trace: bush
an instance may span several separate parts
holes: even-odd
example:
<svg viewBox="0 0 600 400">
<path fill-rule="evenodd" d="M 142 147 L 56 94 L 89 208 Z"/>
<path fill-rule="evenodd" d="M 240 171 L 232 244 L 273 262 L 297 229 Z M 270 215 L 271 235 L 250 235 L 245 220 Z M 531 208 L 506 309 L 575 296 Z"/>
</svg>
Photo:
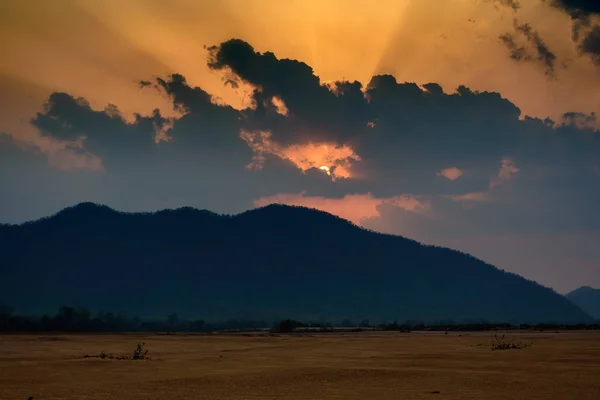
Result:
<svg viewBox="0 0 600 400">
<path fill-rule="evenodd" d="M 518 342 L 508 338 L 504 334 L 500 336 L 494 334 L 494 339 L 492 340 L 491 347 L 492 350 L 499 350 L 518 349 L 522 349 L 531 346 L 531 343 Z"/>
<path fill-rule="evenodd" d="M 133 352 L 133 356 L 121 355 L 116 355 L 102 351 L 99 355 L 89 355 L 87 354 L 80 358 L 98 358 L 105 359 L 128 360 L 142 360 L 149 359 L 147 356 L 148 350 L 144 348 L 145 343 L 138 343 L 136 347 Z"/>
<path fill-rule="evenodd" d="M 148 349 L 144 349 L 145 343 L 138 343 L 135 350 L 134 351 L 131 359 L 134 360 L 142 360 L 147 358 Z"/>
</svg>

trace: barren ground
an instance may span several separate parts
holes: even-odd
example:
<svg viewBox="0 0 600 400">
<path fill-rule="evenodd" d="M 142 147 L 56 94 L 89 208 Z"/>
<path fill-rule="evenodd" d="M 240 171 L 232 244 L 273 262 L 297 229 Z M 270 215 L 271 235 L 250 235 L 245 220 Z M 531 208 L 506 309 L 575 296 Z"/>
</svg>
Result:
<svg viewBox="0 0 600 400">
<path fill-rule="evenodd" d="M 600 400 L 600 332 L 542 332 L 538 333 L 508 332 L 507 337 L 533 344 L 525 349 L 492 351 L 490 345 L 493 333 L 381 333 L 282 335 L 227 335 L 83 334 L 79 335 L 47 334 L 0 335 L 0 400 L 26 400 L 30 395 L 36 400 L 65 399 L 303 399 L 309 400 L 330 399 L 472 399 L 476 400 L 495 399 L 578 399 Z M 130 354 L 138 342 L 145 342 L 151 359 L 140 361 L 79 358 L 99 353 Z"/>
</svg>

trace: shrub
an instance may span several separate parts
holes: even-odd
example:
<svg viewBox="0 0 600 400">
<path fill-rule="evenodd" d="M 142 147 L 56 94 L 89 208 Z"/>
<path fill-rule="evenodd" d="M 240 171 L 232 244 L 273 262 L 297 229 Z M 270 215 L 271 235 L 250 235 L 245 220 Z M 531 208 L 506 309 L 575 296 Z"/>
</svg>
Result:
<svg viewBox="0 0 600 400">
<path fill-rule="evenodd" d="M 86 354 L 80 358 L 98 358 L 105 359 L 128 360 L 142 360 L 149 359 L 147 356 L 148 350 L 144 348 L 145 343 L 138 343 L 136 347 L 133 352 L 132 356 L 122 355 L 116 355 L 102 351 L 99 355 L 90 355 Z"/>
<path fill-rule="evenodd" d="M 492 350 L 499 350 L 518 349 L 522 349 L 531 346 L 531 343 L 518 342 L 508 338 L 504 335 L 494 335 L 494 339 L 492 340 L 491 347 Z"/>
<path fill-rule="evenodd" d="M 147 356 L 148 350 L 144 348 L 145 344 L 146 343 L 138 343 L 135 350 L 134 351 L 131 359 L 134 360 L 142 360 L 147 358 Z"/>
</svg>

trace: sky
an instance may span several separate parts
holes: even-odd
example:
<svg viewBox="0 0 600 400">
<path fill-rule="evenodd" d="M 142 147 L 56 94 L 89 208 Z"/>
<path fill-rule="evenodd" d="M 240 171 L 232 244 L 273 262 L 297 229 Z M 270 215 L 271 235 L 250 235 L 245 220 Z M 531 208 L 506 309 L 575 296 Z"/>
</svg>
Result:
<svg viewBox="0 0 600 400">
<path fill-rule="evenodd" d="M 600 112 L 600 7 L 596 1 L 578 0 L 292 0 L 286 1 L 118 0 L 0 0 L 0 223 L 18 223 L 46 216 L 84 200 L 102 203 L 123 211 L 148 211 L 189 206 L 230 214 L 273 203 L 301 205 L 331 212 L 367 228 L 466 251 L 498 267 L 535 280 L 562 293 L 584 285 L 600 287 L 600 125 L 595 115 Z"/>
</svg>

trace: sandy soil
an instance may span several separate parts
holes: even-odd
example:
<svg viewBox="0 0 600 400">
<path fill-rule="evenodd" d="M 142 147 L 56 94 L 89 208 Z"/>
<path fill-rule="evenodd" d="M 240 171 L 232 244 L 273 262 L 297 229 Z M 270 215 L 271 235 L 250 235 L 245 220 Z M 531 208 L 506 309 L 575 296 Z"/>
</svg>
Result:
<svg viewBox="0 0 600 400">
<path fill-rule="evenodd" d="M 493 335 L 489 333 L 391 333 L 313 334 L 301 336 L 148 335 L 134 334 L 106 335 L 0 335 L 0 400 L 26 400 L 30 395 L 36 400 L 67 399 L 257 399 L 396 399 L 528 399 L 600 400 L 600 332 L 558 333 L 536 333 L 510 332 L 508 337 L 533 344 L 529 348 L 517 350 L 492 351 L 490 345 Z M 85 358 L 79 357 L 101 353 L 130 354 L 138 342 L 145 342 L 151 359 L 140 361 Z"/>
</svg>

